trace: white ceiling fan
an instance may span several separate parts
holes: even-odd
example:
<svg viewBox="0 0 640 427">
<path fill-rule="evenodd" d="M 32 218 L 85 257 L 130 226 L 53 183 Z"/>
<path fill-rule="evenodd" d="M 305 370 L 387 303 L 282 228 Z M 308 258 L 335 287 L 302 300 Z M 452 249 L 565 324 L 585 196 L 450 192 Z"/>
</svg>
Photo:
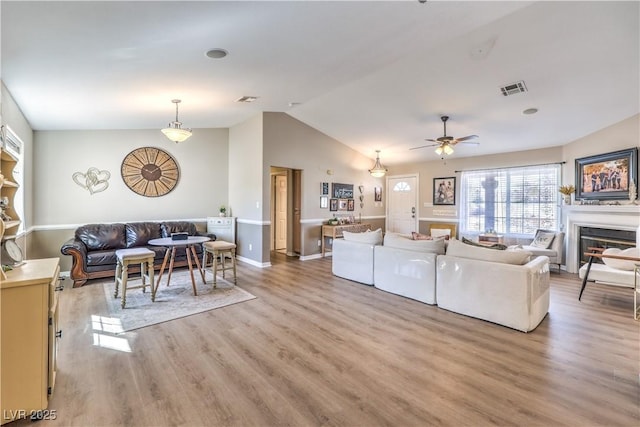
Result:
<svg viewBox="0 0 640 427">
<path fill-rule="evenodd" d="M 435 151 L 438 155 L 444 154 L 449 155 L 454 152 L 453 146 L 459 143 L 462 143 L 478 145 L 479 143 L 475 139 L 480 138 L 476 135 L 471 135 L 459 138 L 455 138 L 451 136 L 447 136 L 446 131 L 446 123 L 450 116 L 440 116 L 444 126 L 444 136 L 437 138 L 436 140 L 432 139 L 424 139 L 427 141 L 435 142 L 432 144 L 411 148 L 410 150 L 420 149 L 423 148 L 436 146 L 437 147 Z"/>
</svg>

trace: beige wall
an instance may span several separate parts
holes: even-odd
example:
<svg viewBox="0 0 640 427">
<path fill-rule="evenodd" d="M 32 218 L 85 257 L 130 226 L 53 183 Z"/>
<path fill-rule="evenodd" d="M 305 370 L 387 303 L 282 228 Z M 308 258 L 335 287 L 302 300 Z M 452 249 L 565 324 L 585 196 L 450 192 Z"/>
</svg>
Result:
<svg viewBox="0 0 640 427">
<path fill-rule="evenodd" d="M 570 143 L 562 147 L 563 157 L 567 162 L 564 168 L 565 174 L 564 184 L 575 184 L 575 159 L 600 154 L 636 147 L 640 147 L 640 114 L 639 114 Z"/>
<path fill-rule="evenodd" d="M 184 143 L 178 144 L 171 142 L 158 130 L 139 130 L 39 131 L 35 133 L 34 149 L 34 201 L 38 208 L 35 214 L 35 223 L 39 226 L 54 226 L 64 224 L 81 224 L 93 222 L 105 222 L 199 218 L 217 214 L 219 205 L 227 201 L 228 158 L 227 129 L 195 129 L 192 137 Z M 145 146 L 159 147 L 170 153 L 176 160 L 180 169 L 180 179 L 175 189 L 163 197 L 143 197 L 133 192 L 125 185 L 120 172 L 122 160 L 131 150 Z M 73 181 L 72 176 L 75 172 L 85 172 L 91 167 L 110 172 L 109 186 L 105 191 L 91 194 Z"/>
<path fill-rule="evenodd" d="M 270 197 L 270 175 L 271 167 L 295 169 L 302 170 L 302 204 L 301 209 L 302 233 L 301 256 L 306 257 L 318 254 L 322 251 L 318 244 L 321 233 L 321 223 L 332 217 L 334 212 L 320 207 L 320 182 L 353 184 L 357 200 L 359 184 L 363 186 L 365 199 L 364 208 L 360 208 L 358 199 L 355 204 L 355 211 L 351 212 L 357 218 L 384 217 L 384 206 L 373 207 L 373 186 L 382 186 L 383 180 L 371 177 L 367 170 L 374 164 L 371 158 L 367 157 L 300 121 L 284 113 L 264 113 L 264 139 L 263 188 L 265 204 L 263 215 L 265 221 L 270 219 L 269 203 Z"/>
</svg>

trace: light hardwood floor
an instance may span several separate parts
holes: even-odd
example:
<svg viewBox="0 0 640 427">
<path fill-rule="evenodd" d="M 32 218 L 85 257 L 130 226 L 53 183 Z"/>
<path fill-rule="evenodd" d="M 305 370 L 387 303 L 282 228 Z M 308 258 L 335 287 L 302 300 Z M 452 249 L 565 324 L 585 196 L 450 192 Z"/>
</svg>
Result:
<svg viewBox="0 0 640 427">
<path fill-rule="evenodd" d="M 603 426 L 639 426 L 639 323 L 632 319 L 633 298 L 631 290 L 589 284 L 580 303 L 577 299 L 580 284 L 575 274 L 552 274 L 551 305 L 549 314 L 535 331 L 527 334 L 437 308 L 332 276 L 330 258 L 279 263 L 270 268 L 258 269 L 239 262 L 238 286 L 256 295 L 257 299 L 124 334 L 133 352 L 129 353 L 94 346 L 91 316 L 105 308 L 101 286 L 89 285 L 64 291 L 61 296 L 61 325 L 64 331 L 60 345 L 58 378 L 50 409 L 56 410 L 57 420 L 45 422 L 47 426 L 169 426 L 426 426 L 430 425 Z"/>
</svg>

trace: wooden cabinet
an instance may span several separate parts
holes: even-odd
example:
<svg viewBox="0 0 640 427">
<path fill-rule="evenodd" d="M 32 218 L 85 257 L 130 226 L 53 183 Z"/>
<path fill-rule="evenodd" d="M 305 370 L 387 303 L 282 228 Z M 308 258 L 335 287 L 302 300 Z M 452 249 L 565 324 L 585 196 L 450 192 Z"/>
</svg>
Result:
<svg viewBox="0 0 640 427">
<path fill-rule="evenodd" d="M 6 273 L 7 278 L 0 282 L 0 420 L 1 425 L 18 418 L 29 417 L 37 411 L 45 410 L 48 405 L 48 399 L 54 388 L 56 371 L 57 340 L 61 335 L 58 324 L 59 259 L 55 258 L 30 260 Z"/>
<path fill-rule="evenodd" d="M 331 225 L 322 225 L 321 238 L 322 257 L 324 257 L 326 252 L 325 239 L 326 237 L 330 237 L 331 239 L 342 238 L 343 236 L 343 231 L 356 232 L 363 232 L 371 228 L 371 224 L 365 223 L 361 223 L 359 224 Z"/>
</svg>

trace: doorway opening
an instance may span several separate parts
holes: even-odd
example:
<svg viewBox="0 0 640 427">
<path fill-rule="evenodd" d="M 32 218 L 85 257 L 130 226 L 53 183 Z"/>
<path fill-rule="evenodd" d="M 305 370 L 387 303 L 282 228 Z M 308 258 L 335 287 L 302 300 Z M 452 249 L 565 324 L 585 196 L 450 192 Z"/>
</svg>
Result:
<svg viewBox="0 0 640 427">
<path fill-rule="evenodd" d="M 298 258 L 301 252 L 301 201 L 302 193 L 301 186 L 302 170 L 271 166 L 270 171 L 271 179 L 270 240 L 271 263 L 285 261 L 292 258 Z"/>
</svg>

